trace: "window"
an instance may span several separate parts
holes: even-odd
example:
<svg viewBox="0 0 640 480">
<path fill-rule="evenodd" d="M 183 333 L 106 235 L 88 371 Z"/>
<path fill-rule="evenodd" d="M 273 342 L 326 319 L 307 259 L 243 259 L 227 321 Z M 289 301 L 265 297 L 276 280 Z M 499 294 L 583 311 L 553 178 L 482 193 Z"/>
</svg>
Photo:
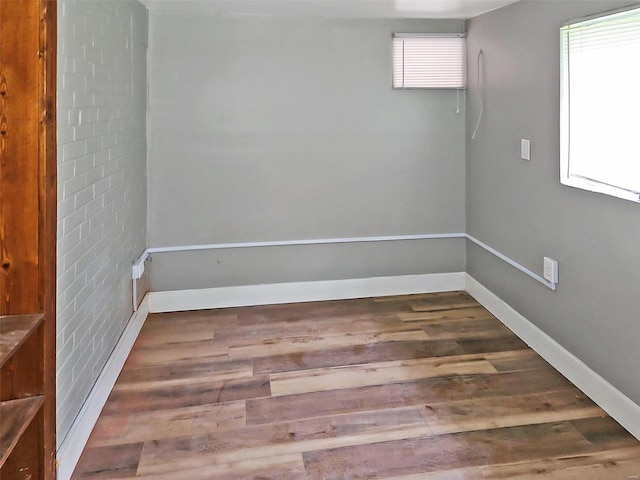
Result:
<svg viewBox="0 0 640 480">
<path fill-rule="evenodd" d="M 636 7 L 630 10 L 620 11 L 569 23 L 561 28 L 561 182 L 566 185 L 640 202 L 640 149 L 638 145 L 640 133 L 640 8 Z"/>
<path fill-rule="evenodd" d="M 466 50 L 464 34 L 395 34 L 393 38 L 393 87 L 397 89 L 427 88 L 434 89 L 442 88 L 457 89 L 465 88 L 466 80 Z"/>
</svg>

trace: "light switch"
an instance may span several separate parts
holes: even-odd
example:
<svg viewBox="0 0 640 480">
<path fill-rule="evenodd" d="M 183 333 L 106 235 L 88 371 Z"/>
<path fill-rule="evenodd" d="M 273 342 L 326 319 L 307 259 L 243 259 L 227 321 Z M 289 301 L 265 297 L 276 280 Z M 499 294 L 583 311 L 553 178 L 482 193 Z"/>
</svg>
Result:
<svg viewBox="0 0 640 480">
<path fill-rule="evenodd" d="M 526 139 L 521 139 L 521 159 L 529 161 L 531 157 L 531 151 L 530 140 Z"/>
</svg>

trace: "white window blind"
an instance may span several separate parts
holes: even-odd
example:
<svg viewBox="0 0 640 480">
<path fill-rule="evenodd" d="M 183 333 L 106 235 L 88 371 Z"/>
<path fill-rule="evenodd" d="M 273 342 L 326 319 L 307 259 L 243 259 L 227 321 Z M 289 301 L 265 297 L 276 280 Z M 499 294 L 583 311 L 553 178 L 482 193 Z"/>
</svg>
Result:
<svg viewBox="0 0 640 480">
<path fill-rule="evenodd" d="M 640 195 L 640 151 L 637 147 L 639 133 L 640 87 L 640 7 L 594 18 L 584 19 L 567 24 L 561 28 L 562 81 L 561 88 L 561 180 L 563 184 L 637 201 Z"/>
<path fill-rule="evenodd" d="M 466 82 L 466 48 L 464 34 L 429 35 L 425 34 L 395 34 L 393 40 L 393 87 L 398 89 L 421 88 L 445 88 L 456 89 L 465 88 Z"/>
</svg>

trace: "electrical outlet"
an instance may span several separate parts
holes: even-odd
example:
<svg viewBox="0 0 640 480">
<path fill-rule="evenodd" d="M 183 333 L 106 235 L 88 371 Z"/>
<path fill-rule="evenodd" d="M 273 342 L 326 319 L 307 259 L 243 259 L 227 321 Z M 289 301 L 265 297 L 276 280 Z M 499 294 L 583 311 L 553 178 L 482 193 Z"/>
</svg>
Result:
<svg viewBox="0 0 640 480">
<path fill-rule="evenodd" d="M 558 283 L 559 276 L 558 269 L 558 262 L 550 257 L 544 257 L 544 278 L 550 282 L 556 284 Z"/>
<path fill-rule="evenodd" d="M 529 161 L 531 157 L 531 149 L 530 140 L 526 139 L 521 139 L 521 159 Z"/>
<path fill-rule="evenodd" d="M 132 265 L 132 278 L 133 280 L 138 279 L 140 279 L 144 273 L 144 261 L 140 261 L 139 263 L 135 264 Z"/>
</svg>

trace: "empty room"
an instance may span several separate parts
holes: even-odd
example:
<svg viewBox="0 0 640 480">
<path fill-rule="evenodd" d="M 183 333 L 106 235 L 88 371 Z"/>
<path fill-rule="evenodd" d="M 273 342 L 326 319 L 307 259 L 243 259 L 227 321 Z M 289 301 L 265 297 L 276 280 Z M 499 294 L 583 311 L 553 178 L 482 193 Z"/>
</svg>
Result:
<svg viewBox="0 0 640 480">
<path fill-rule="evenodd" d="M 0 0 L 0 243 L 0 478 L 4 479 L 385 479 L 389 480 L 530 479 L 637 480 L 640 476 L 640 165 L 637 149 L 640 71 L 640 3 L 621 0 Z"/>
</svg>

